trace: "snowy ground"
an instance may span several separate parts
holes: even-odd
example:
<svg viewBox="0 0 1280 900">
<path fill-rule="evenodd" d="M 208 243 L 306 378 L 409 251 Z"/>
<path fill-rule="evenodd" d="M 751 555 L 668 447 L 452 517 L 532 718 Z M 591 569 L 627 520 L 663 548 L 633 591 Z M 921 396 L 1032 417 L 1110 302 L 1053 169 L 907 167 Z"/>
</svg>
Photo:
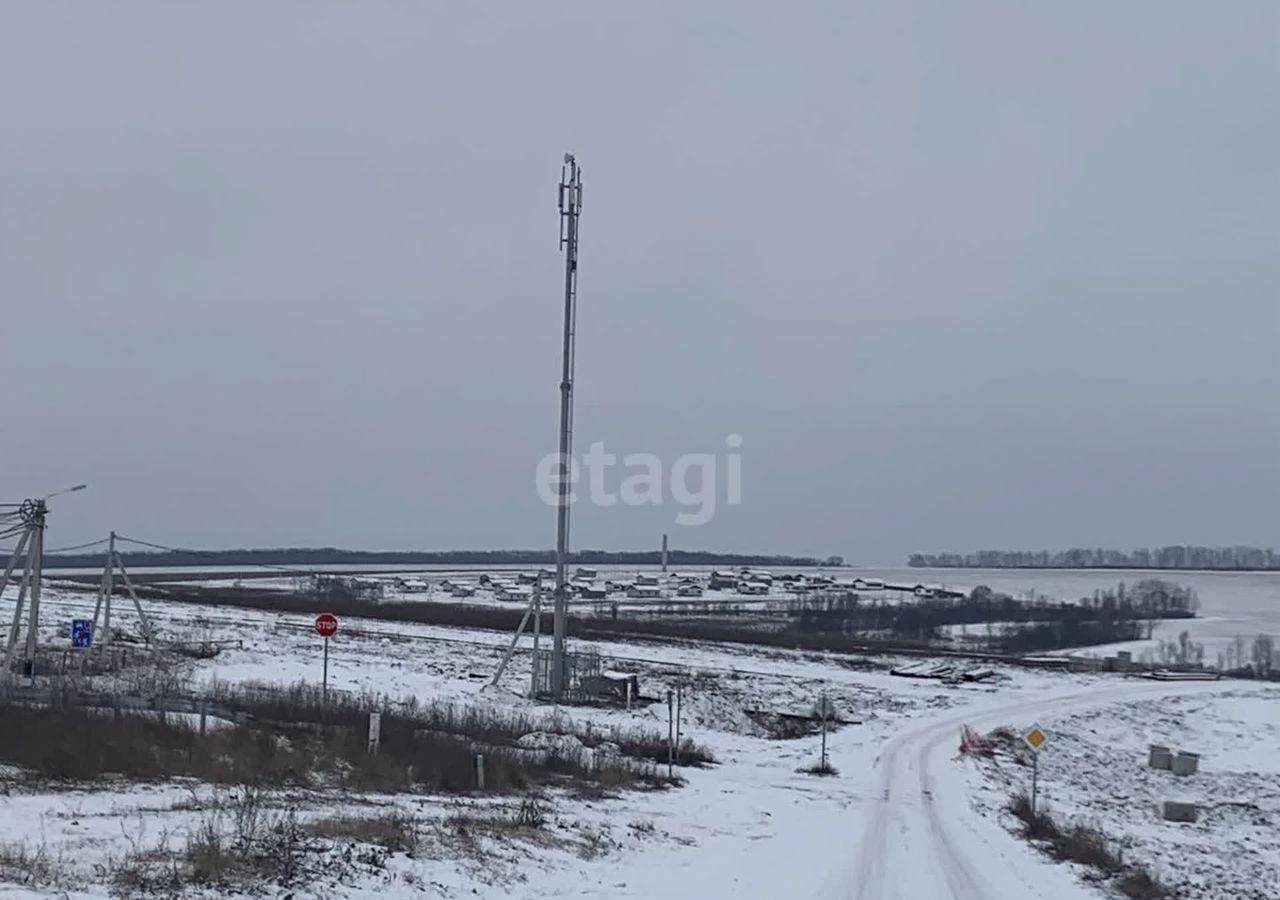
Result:
<svg viewBox="0 0 1280 900">
<path fill-rule="evenodd" d="M 644 696 L 661 697 L 679 682 L 686 687 L 682 732 L 715 751 L 718 765 L 685 771 L 685 787 L 593 799 L 560 791 L 547 797 L 548 825 L 537 832 L 471 830 L 464 841 L 448 817 L 507 811 L 519 798 L 276 796 L 273 804 L 296 806 L 301 820 L 395 804 L 418 822 L 424 839 L 419 854 L 340 860 L 316 873 L 307 887 L 264 891 L 278 897 L 440 897 L 749 898 L 821 897 L 869 900 L 1000 900 L 1029 894 L 1064 900 L 1095 900 L 1104 895 L 1076 872 L 1046 862 L 1005 830 L 995 812 L 1004 778 L 1023 774 L 1011 766 L 984 772 L 954 758 L 961 724 L 1022 726 L 1038 719 L 1054 731 L 1053 759 L 1087 759 L 1088 714 L 1125 739 L 1130 756 L 1177 726 L 1206 754 L 1204 780 L 1258 766 L 1267 742 L 1276 744 L 1274 696 L 1231 685 L 1151 685 L 1117 677 L 1003 670 L 996 684 L 956 686 L 900 678 L 829 655 L 698 643 L 594 643 L 610 667 L 639 673 Z M 115 785 L 109 789 L 37 790 L 10 783 L 0 819 L 0 856 L 21 849 L 53 861 L 58 881 L 44 889 L 0 881 L 0 897 L 102 897 L 108 863 L 157 846 L 181 847 L 228 797 L 207 787 Z M 330 644 L 330 680 L 336 689 L 527 709 L 528 638 L 496 689 L 485 688 L 510 638 L 501 633 L 351 619 Z M 187 661 L 183 675 L 192 682 L 319 682 L 322 644 L 308 616 L 147 602 L 160 633 L 173 638 L 239 640 L 212 660 Z M 796 771 L 818 760 L 820 737 L 769 740 L 746 710 L 807 713 L 824 690 L 849 723 L 829 735 L 829 754 L 840 775 L 821 779 Z M 45 642 L 65 644 L 69 619 L 92 613 L 93 596 L 54 590 L 44 596 Z M 667 728 L 665 703 L 632 709 L 563 709 L 562 714 L 600 724 Z M 1089 782 L 1045 763 L 1046 789 L 1062 809 L 1087 808 Z M 1235 824 L 1229 834 L 1255 858 L 1260 878 L 1279 845 L 1272 831 Z M 1145 835 L 1160 833 L 1146 812 L 1114 827 L 1133 828 L 1138 853 Z M 1204 782 L 1207 795 L 1235 798 L 1252 782 Z M 1162 724 L 1138 727 L 1139 714 L 1148 707 L 1182 711 Z M 117 601 L 112 622 L 130 632 L 136 628 L 132 609 Z M 1259 736 L 1229 756 L 1230 741 L 1251 722 Z M 1211 829 L 1195 838 L 1206 848 L 1218 846 L 1219 832 Z M 1118 765 L 1122 752 L 1091 764 Z"/>
<path fill-rule="evenodd" d="M 1040 754 L 1039 794 L 1055 817 L 1096 827 L 1119 842 L 1129 858 L 1140 860 L 1189 900 L 1260 900 L 1280 896 L 1280 757 L 1280 688 L 1221 685 L 1191 693 L 1043 715 L 1040 722 L 1051 735 L 1050 745 Z M 996 818 L 1012 793 L 1028 789 L 1029 772 L 1023 762 L 1003 753 L 992 763 L 978 766 L 974 773 L 980 808 Z M 1149 743 L 1200 754 L 1199 773 L 1185 778 L 1147 767 Z M 1165 800 L 1193 801 L 1203 808 L 1195 824 L 1164 822 L 1160 810 Z"/>
</svg>

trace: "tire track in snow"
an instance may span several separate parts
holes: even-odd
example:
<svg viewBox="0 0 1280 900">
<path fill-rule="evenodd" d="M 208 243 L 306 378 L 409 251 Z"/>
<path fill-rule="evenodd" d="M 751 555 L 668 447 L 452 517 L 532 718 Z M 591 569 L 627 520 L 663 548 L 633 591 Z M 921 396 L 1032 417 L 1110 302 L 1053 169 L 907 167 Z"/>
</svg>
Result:
<svg viewBox="0 0 1280 900">
<path fill-rule="evenodd" d="M 930 723 L 904 731 L 888 740 L 872 766 L 880 772 L 854 863 L 823 893 L 825 897 L 857 900 L 1023 900 L 1026 896 L 1101 897 L 1097 889 L 1080 882 L 1070 871 L 1042 859 L 997 824 L 973 810 L 961 785 L 939 777 L 954 760 L 945 749 L 965 723 L 984 728 L 1035 717 L 1035 713 L 1101 706 L 1139 698 L 1223 690 L 1223 683 L 1156 683 L 1131 681 L 1049 694 L 1001 706 L 954 711 Z"/>
</svg>

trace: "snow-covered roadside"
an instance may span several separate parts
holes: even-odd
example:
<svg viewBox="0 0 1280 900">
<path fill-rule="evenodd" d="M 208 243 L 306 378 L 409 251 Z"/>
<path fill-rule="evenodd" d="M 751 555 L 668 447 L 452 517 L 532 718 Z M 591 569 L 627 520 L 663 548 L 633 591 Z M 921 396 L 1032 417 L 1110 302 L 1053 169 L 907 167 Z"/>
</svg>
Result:
<svg viewBox="0 0 1280 900">
<path fill-rule="evenodd" d="M 1226 682 L 1178 694 L 1115 703 L 1074 712 L 1046 710 L 1039 720 L 1052 736 L 1039 761 L 1039 795 L 1056 819 L 1097 828 L 1122 848 L 1125 858 L 1139 861 L 1187 900 L 1274 900 L 1280 887 L 1280 787 L 1277 782 L 1280 771 L 1280 689 Z M 977 808 L 1011 828 L 1014 822 L 1003 810 L 1011 795 L 1029 788 L 1029 770 L 1013 754 L 1001 753 L 993 760 L 966 769 Z M 1186 778 L 1148 767 L 1148 745 L 1154 743 L 1201 754 L 1198 774 Z M 1164 800 L 1187 800 L 1201 805 L 1200 820 L 1193 824 L 1165 822 L 1160 814 Z"/>
</svg>

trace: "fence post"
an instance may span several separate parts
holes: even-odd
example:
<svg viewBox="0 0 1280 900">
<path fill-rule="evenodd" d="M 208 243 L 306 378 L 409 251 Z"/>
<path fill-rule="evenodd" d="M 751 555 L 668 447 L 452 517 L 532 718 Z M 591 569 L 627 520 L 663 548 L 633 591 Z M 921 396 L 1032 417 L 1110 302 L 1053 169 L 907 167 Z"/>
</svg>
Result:
<svg viewBox="0 0 1280 900">
<path fill-rule="evenodd" d="M 668 775 L 669 779 L 673 777 L 674 727 L 673 712 L 673 692 L 668 688 L 667 693 L 668 717 Z"/>
<path fill-rule="evenodd" d="M 674 750 L 677 762 L 678 764 L 680 759 L 681 733 L 682 703 L 682 684 L 678 683 L 676 690 L 675 733 Z"/>
<path fill-rule="evenodd" d="M 475 763 L 476 781 L 477 789 L 483 791 L 485 788 L 485 782 L 484 759 L 482 754 L 475 755 Z"/>
<path fill-rule="evenodd" d="M 371 712 L 369 716 L 368 752 L 375 755 L 378 751 L 380 743 L 380 734 L 381 712 Z"/>
</svg>

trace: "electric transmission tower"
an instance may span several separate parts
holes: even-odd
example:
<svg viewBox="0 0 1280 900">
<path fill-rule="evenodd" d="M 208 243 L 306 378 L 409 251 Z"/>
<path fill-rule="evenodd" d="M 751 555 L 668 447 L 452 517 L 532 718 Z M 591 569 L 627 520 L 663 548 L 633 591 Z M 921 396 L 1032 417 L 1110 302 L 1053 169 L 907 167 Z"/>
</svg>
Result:
<svg viewBox="0 0 1280 900">
<path fill-rule="evenodd" d="M 558 487 L 556 565 L 553 613 L 553 637 L 551 687 L 555 699 L 560 699 L 565 692 L 566 670 L 565 648 L 567 605 L 567 561 L 570 525 L 569 481 L 573 423 L 573 385 L 575 353 L 579 218 L 582 202 L 581 170 L 572 154 L 566 153 L 559 186 L 560 246 L 565 255 L 564 311 L 562 374 L 560 386 L 559 482 Z"/>
</svg>

